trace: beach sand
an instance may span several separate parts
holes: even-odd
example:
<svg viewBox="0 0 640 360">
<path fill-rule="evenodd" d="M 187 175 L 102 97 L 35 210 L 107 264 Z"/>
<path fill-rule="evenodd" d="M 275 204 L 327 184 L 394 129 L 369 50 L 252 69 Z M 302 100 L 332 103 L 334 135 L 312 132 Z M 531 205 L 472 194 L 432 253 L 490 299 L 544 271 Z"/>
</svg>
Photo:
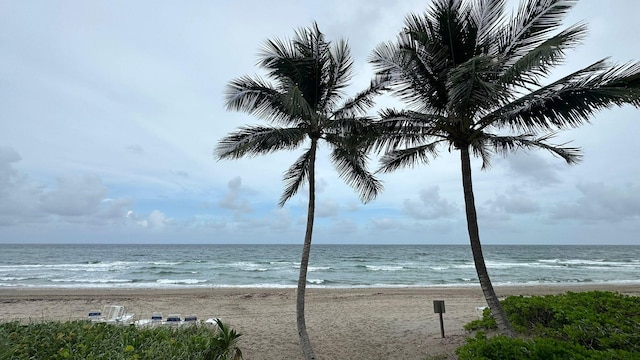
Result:
<svg viewBox="0 0 640 360">
<path fill-rule="evenodd" d="M 480 287 L 458 287 L 340 289 L 307 289 L 306 314 L 308 331 L 318 359 L 391 359 L 424 360 L 437 355 L 453 359 L 454 349 L 464 343 L 466 335 L 463 325 L 479 317 L 475 308 L 486 305 Z M 0 289 L 0 322 L 15 320 L 29 321 L 85 319 L 89 310 L 101 309 L 103 305 L 123 305 L 138 318 L 150 318 L 152 312 L 159 311 L 166 315 L 176 312 L 183 315 L 196 314 L 201 320 L 216 316 L 243 334 L 239 345 L 247 359 L 302 359 L 295 322 L 295 289 L 231 289 L 210 288 L 206 289 Z M 555 294 L 570 291 L 607 290 L 640 297 L 640 285 L 578 285 L 574 286 L 531 286 L 495 287 L 500 298 L 510 295 L 534 295 Z M 446 308 L 444 316 L 445 338 L 441 338 L 439 319 L 433 308 L 433 300 L 444 300 Z"/>
</svg>

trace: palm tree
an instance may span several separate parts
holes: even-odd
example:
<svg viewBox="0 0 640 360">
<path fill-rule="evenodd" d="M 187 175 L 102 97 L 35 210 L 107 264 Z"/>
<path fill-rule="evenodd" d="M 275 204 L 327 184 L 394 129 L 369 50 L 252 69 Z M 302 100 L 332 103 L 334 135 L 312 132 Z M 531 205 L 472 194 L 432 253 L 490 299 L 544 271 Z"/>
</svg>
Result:
<svg viewBox="0 0 640 360">
<path fill-rule="evenodd" d="M 314 353 L 308 336 L 304 314 L 306 280 L 313 230 L 315 202 L 315 163 L 319 143 L 322 139 L 331 151 L 330 158 L 341 178 L 358 192 L 363 203 L 373 199 L 381 189 L 381 184 L 366 168 L 368 153 L 360 146 L 361 138 L 358 134 L 371 120 L 362 115 L 373 104 L 372 97 L 383 90 L 384 79 L 371 82 L 371 86 L 350 99 L 344 99 L 344 89 L 348 85 L 352 72 L 352 61 L 348 44 L 343 39 L 333 44 L 326 41 L 315 22 L 312 27 L 299 29 L 292 40 L 268 40 L 259 55 L 259 65 L 267 71 L 268 80 L 258 77 L 241 77 L 231 81 L 226 89 L 226 106 L 228 110 L 243 111 L 269 122 L 269 126 L 249 126 L 243 127 L 220 140 L 216 148 L 218 159 L 232 159 L 270 153 L 280 150 L 292 150 L 308 144 L 303 153 L 284 174 L 285 188 L 278 205 L 283 206 L 306 182 L 309 192 L 307 221 L 297 289 L 297 326 L 305 359 L 315 359 Z"/>
<path fill-rule="evenodd" d="M 501 332 L 511 336 L 515 334 L 496 296 L 486 268 L 481 246 L 473 191 L 470 157 L 481 157 L 483 169 L 487 168 L 493 155 L 503 155 L 519 149 L 545 149 L 572 165 L 580 160 L 580 149 L 550 142 L 556 132 L 586 123 L 594 112 L 617 105 L 630 104 L 640 106 L 640 64 L 612 65 L 603 60 L 545 85 L 541 81 L 563 60 L 566 50 L 580 43 L 586 33 L 585 24 L 577 24 L 561 30 L 561 22 L 576 2 L 569 0 L 529 0 L 521 2 L 516 12 L 509 16 L 505 14 L 505 0 L 434 0 L 432 4 L 423 15 L 411 14 L 405 18 L 405 26 L 396 41 L 379 45 L 370 58 L 379 74 L 390 74 L 390 87 L 409 107 L 404 110 L 383 109 L 378 127 L 382 132 L 378 139 L 376 151 L 386 150 L 380 171 L 387 172 L 421 163 L 426 164 L 437 155 L 440 148 L 459 151 L 468 231 L 474 261 L 481 288 Z"/>
</svg>

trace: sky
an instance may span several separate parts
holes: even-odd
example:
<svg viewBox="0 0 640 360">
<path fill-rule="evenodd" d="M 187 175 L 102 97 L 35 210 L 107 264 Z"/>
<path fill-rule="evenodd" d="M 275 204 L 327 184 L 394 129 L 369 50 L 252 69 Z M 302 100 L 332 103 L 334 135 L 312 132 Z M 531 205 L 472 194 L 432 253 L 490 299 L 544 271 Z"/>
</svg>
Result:
<svg viewBox="0 0 640 360">
<path fill-rule="evenodd" d="M 348 39 L 352 51 L 355 74 L 349 94 L 365 88 L 374 72 L 366 60 L 377 44 L 394 39 L 409 12 L 423 13 L 430 1 L 404 0 L 246 1 L 44 1 L 0 0 L 0 243 L 283 243 L 302 244 L 307 202 L 306 187 L 282 208 L 277 205 L 283 188 L 282 175 L 303 150 L 230 161 L 216 161 L 212 150 L 222 137 L 240 126 L 265 123 L 247 114 L 224 110 L 224 85 L 238 76 L 260 74 L 256 54 L 267 39 L 292 37 L 294 30 L 316 21 L 328 40 Z M 640 244 L 640 110 L 627 106 L 598 112 L 588 125 L 560 133 L 555 141 L 582 147 L 584 160 L 573 167 L 542 151 L 522 152 L 494 158 L 491 169 L 483 171 L 475 160 L 472 170 L 482 244 Z M 468 244 L 458 153 L 445 150 L 431 164 L 379 175 L 386 189 L 373 201 L 363 205 L 355 193 L 339 179 L 322 147 L 317 166 L 317 204 L 313 243 L 394 244 Z M 615 64 L 640 60 L 637 24 L 640 3 L 636 0 L 596 1 L 580 0 L 564 23 L 568 26 L 581 21 L 588 24 L 590 33 L 581 46 L 568 52 L 566 62 L 551 75 L 553 80 L 608 56 Z M 378 105 L 402 108 L 403 104 L 389 96 L 382 96 Z M 377 158 L 371 157 L 370 169 L 377 169 Z"/>
</svg>

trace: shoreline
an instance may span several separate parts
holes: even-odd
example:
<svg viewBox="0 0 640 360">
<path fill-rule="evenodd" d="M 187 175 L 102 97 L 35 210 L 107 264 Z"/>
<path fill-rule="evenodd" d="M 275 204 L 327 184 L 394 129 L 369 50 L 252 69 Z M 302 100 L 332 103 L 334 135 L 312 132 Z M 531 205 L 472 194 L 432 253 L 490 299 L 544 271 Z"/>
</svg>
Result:
<svg viewBox="0 0 640 360">
<path fill-rule="evenodd" d="M 479 317 L 475 307 L 486 306 L 480 285 L 457 287 L 351 288 L 308 288 L 306 294 L 306 309 L 307 327 L 318 359 L 350 359 L 395 358 L 423 360 L 429 356 L 440 355 L 451 357 L 456 348 L 463 344 L 467 335 L 463 325 Z M 246 359 L 295 359 L 301 357 L 295 318 L 296 291 L 290 288 L 205 288 L 151 289 L 93 288 L 89 289 L 67 288 L 0 288 L 0 322 L 16 320 L 24 321 L 73 320 L 86 319 L 89 310 L 100 309 L 105 305 L 124 305 L 137 318 L 149 318 L 152 312 L 161 311 L 165 316 L 172 313 L 184 315 L 196 314 L 201 321 L 215 316 L 243 334 L 239 343 Z M 612 291 L 640 297 L 640 284 L 577 284 L 573 285 L 529 286 L 494 286 L 500 299 L 510 295 L 544 295 L 595 290 Z M 433 311 L 432 300 L 445 300 L 446 310 L 444 317 L 446 338 L 441 338 L 438 317 Z"/>
<path fill-rule="evenodd" d="M 32 286 L 24 287 L 17 286 L 13 287 L 0 287 L 0 301 L 9 294 L 16 293 L 38 295 L 58 295 L 82 293 L 93 294 L 107 293 L 112 294 L 144 295 L 150 292 L 157 293 L 176 293 L 251 292 L 296 291 L 296 287 L 242 286 L 182 286 L 160 287 L 84 287 Z M 528 283 L 503 285 L 497 284 L 493 285 L 496 290 L 500 289 L 505 291 L 505 296 L 514 295 L 514 290 L 523 289 L 536 289 L 536 295 L 540 290 L 544 292 L 556 289 L 586 291 L 590 289 L 608 291 L 618 291 L 634 293 L 640 291 L 640 280 L 632 282 L 624 281 L 619 282 L 563 283 Z M 407 286 L 384 286 L 324 287 L 309 285 L 305 288 L 307 292 L 342 291 L 352 292 L 367 291 L 392 291 L 396 290 L 405 291 L 423 291 L 427 290 L 442 291 L 450 290 L 461 291 L 479 289 L 479 283 L 465 285 L 457 284 L 442 284 Z"/>
</svg>

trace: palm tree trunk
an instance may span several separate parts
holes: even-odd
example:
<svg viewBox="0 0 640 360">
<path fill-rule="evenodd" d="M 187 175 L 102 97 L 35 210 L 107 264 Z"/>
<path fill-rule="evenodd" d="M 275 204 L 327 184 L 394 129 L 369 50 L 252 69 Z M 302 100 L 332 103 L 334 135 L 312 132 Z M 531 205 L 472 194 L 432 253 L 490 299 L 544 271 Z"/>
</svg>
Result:
<svg viewBox="0 0 640 360">
<path fill-rule="evenodd" d="M 513 337 L 517 336 L 504 311 L 494 290 L 486 268 L 480 241 L 476 210 L 472 184 L 472 179 L 469 148 L 465 146 L 460 149 L 461 155 L 462 178 L 468 230 L 473 257 L 476 270 L 483 293 L 500 332 L 507 336 Z"/>
<path fill-rule="evenodd" d="M 307 220 L 306 231 L 301 260 L 297 292 L 296 310 L 297 312 L 297 325 L 301 346 L 306 360 L 311 360 L 316 358 L 306 329 L 305 312 L 305 297 L 307 273 L 310 253 L 314 221 L 315 203 L 315 163 L 317 143 L 317 139 L 312 139 L 311 142 L 309 171 L 309 198 Z"/>
</svg>

